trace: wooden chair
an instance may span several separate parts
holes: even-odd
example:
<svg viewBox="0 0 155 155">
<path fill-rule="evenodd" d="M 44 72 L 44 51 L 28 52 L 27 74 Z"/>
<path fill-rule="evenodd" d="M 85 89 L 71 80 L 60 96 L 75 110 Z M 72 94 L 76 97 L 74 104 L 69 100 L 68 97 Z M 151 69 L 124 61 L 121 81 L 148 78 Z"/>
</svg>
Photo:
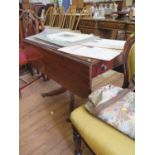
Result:
<svg viewBox="0 0 155 155">
<path fill-rule="evenodd" d="M 35 61 L 41 58 L 41 55 L 34 51 L 30 51 L 24 48 L 24 44 L 23 42 L 24 38 L 35 34 L 39 32 L 39 23 L 40 21 L 39 17 L 37 17 L 33 11 L 29 10 L 20 10 L 19 27 L 19 42 L 20 40 L 19 44 L 20 48 L 19 49 L 19 67 L 22 68 L 22 66 L 25 66 L 28 71 L 33 75 L 33 69 L 31 63 L 33 61 Z M 29 82 L 25 82 L 20 76 L 20 80 L 24 81 L 25 83 L 25 85 L 19 88 L 20 92 L 21 90 L 29 85 L 44 75 L 40 75 L 42 76 L 39 76 L 33 80 Z"/>
<path fill-rule="evenodd" d="M 58 13 L 57 12 L 57 8 L 53 7 L 53 11 L 50 12 L 50 19 L 49 26 L 54 27 L 56 17 Z"/>
<path fill-rule="evenodd" d="M 92 115 L 85 109 L 83 105 L 74 110 L 71 114 L 70 118 L 73 128 L 73 133 L 75 148 L 75 155 L 80 155 L 82 154 L 81 145 L 81 138 L 88 146 L 92 152 L 98 155 L 134 155 L 134 140 L 123 134 L 107 124 Z M 124 68 L 124 81 L 123 86 L 124 88 L 129 86 L 129 82 L 134 76 L 134 68 L 135 64 L 134 59 L 134 52 L 135 52 L 134 48 L 134 44 L 135 40 L 133 34 L 127 41 L 124 48 L 123 60 Z"/>
<path fill-rule="evenodd" d="M 61 29 L 62 25 L 64 16 L 65 13 L 64 8 L 63 6 L 59 6 L 57 9 L 57 15 L 56 13 L 55 18 L 54 27 L 60 27 Z"/>
<path fill-rule="evenodd" d="M 76 12 L 76 6 L 75 5 L 71 5 L 66 12 L 67 14 L 70 13 L 71 14 L 75 14 Z"/>
<path fill-rule="evenodd" d="M 30 10 L 23 10 L 23 12 L 21 13 L 19 25 L 20 36 L 20 47 L 19 62 L 20 67 L 24 65 L 27 65 L 32 63 L 32 61 L 34 65 L 36 61 L 38 64 L 42 66 L 40 67 L 44 67 L 44 65 L 42 59 L 42 54 L 37 51 L 33 51 L 28 49 L 25 49 L 23 43 L 24 38 L 28 36 L 33 35 L 39 32 L 39 25 L 37 24 L 41 21 L 37 21 L 41 18 L 39 18 L 33 14 L 35 13 Z M 53 96 L 58 95 L 65 92 L 67 90 L 63 87 L 57 89 L 46 93 L 42 93 L 43 98 L 44 97 L 49 96 Z M 41 75 L 37 77 L 37 78 L 33 80 L 28 83 L 27 83 L 19 89 L 21 95 L 21 90 L 29 85 L 41 77 L 43 77 L 44 80 L 48 80 L 47 79 L 44 75 L 45 74 L 41 74 Z M 30 73 L 33 74 L 33 72 Z"/>
<path fill-rule="evenodd" d="M 54 7 L 52 6 L 50 6 L 45 13 L 44 21 L 44 25 L 50 25 L 52 20 L 51 18 L 53 18 Z"/>
<path fill-rule="evenodd" d="M 76 30 L 78 27 L 78 23 L 79 25 L 80 19 L 81 19 L 85 17 L 92 17 L 92 6 L 88 5 L 84 7 L 80 13 L 80 14 L 77 21 L 75 28 Z"/>
<path fill-rule="evenodd" d="M 64 16 L 61 28 L 65 28 L 73 30 L 75 24 L 76 18 L 76 7 L 72 5 L 73 6 L 70 6 L 66 12 L 66 14 Z"/>
</svg>

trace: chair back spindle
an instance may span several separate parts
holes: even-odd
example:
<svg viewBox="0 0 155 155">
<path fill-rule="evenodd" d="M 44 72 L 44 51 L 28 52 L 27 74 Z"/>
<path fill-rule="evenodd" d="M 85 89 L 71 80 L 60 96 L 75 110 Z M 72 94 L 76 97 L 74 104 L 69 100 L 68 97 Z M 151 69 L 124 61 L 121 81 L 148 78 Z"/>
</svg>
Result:
<svg viewBox="0 0 155 155">
<path fill-rule="evenodd" d="M 135 76 L 134 78 L 135 74 L 135 36 L 133 33 L 128 39 L 126 42 L 125 47 L 124 45 L 123 58 L 124 73 L 124 77 L 123 88 L 125 88 L 129 87 L 130 82 L 134 80 Z"/>
</svg>

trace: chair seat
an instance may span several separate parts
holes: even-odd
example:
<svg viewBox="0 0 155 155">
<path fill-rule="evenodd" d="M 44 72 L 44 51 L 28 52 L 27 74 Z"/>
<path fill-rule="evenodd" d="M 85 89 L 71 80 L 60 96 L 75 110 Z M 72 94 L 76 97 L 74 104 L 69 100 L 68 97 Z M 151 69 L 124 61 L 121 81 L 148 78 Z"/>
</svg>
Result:
<svg viewBox="0 0 155 155">
<path fill-rule="evenodd" d="M 37 51 L 33 49 L 29 48 L 29 51 L 25 51 L 27 50 L 23 48 L 19 48 L 19 63 L 20 65 L 24 65 L 24 64 L 33 62 L 42 58 L 42 54 Z"/>
<path fill-rule="evenodd" d="M 89 113 L 85 110 L 84 106 L 80 106 L 80 107 L 73 111 L 70 118 L 73 125 L 78 131 L 82 137 L 85 141 L 90 147 L 94 152 L 95 154 L 100 155 L 134 155 L 134 153 L 135 147 L 134 149 L 135 144 L 134 140 L 123 134 L 115 129 L 109 125 L 98 119 Z"/>
</svg>

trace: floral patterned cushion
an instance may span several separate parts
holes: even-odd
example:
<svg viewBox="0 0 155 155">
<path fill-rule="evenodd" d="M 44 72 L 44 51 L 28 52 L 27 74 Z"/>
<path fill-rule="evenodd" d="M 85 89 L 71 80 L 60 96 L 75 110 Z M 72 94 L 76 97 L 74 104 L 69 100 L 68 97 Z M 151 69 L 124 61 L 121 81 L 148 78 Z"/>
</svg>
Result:
<svg viewBox="0 0 155 155">
<path fill-rule="evenodd" d="M 85 105 L 85 108 L 91 113 L 102 120 L 111 125 L 125 134 L 133 138 L 135 137 L 135 93 L 131 91 L 127 90 L 126 93 L 122 88 L 111 85 L 108 85 L 101 88 L 89 95 L 88 101 Z"/>
</svg>

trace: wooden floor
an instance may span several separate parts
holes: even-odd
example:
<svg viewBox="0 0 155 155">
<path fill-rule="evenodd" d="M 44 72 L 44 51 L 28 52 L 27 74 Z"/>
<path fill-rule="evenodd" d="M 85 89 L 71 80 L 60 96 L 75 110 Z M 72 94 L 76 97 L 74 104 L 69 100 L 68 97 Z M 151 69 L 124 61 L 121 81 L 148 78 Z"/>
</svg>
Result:
<svg viewBox="0 0 155 155">
<path fill-rule="evenodd" d="M 45 92 L 56 88 L 60 86 L 55 83 L 56 82 L 50 81 L 45 82 L 41 79 L 31 85 L 21 91 L 22 93 L 22 98 L 20 98 L 20 155 L 73 155 L 74 149 L 72 137 L 72 133 L 71 124 L 66 121 L 68 117 L 69 113 L 69 108 L 68 103 L 69 101 L 68 92 L 58 96 L 52 97 L 42 98 L 40 94 L 41 92 Z M 85 155 L 91 155 L 88 149 L 83 145 Z M 82 104 L 83 100 L 79 98 L 76 98 L 76 102 Z"/>
<path fill-rule="evenodd" d="M 20 98 L 20 151 L 20 155 L 74 155 L 74 148 L 72 136 L 72 131 L 71 124 L 66 121 L 68 117 L 69 113 L 69 96 L 67 92 L 58 96 L 52 97 L 48 97 L 44 98 L 39 95 L 43 92 L 46 92 L 52 89 L 58 88 L 60 86 L 51 80 L 46 82 L 40 79 L 26 88 L 21 91 L 22 95 L 22 98 Z M 82 144 L 83 150 L 83 155 L 93 155 L 84 144 Z M 83 99 L 76 97 L 77 106 L 85 102 Z"/>
</svg>

